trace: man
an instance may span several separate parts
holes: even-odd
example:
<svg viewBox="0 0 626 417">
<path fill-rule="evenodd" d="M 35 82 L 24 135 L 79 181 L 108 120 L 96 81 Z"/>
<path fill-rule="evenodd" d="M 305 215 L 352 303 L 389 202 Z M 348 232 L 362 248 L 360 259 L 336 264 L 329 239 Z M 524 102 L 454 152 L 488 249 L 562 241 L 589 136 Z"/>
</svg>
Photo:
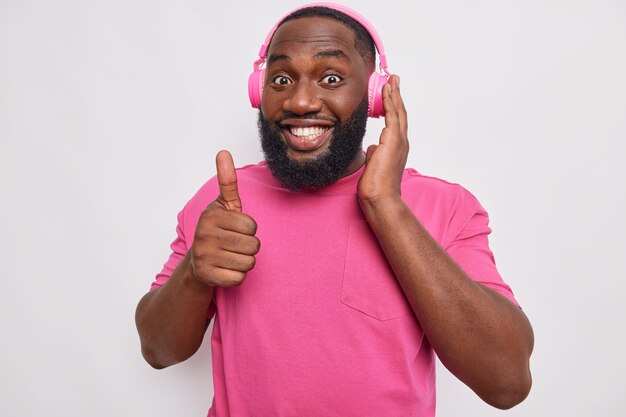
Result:
<svg viewBox="0 0 626 417">
<path fill-rule="evenodd" d="M 435 416 L 434 351 L 447 368 L 491 406 L 508 409 L 525 399 L 531 383 L 528 361 L 533 347 L 532 328 L 495 268 L 487 243 L 488 217 L 476 199 L 462 187 L 405 169 L 409 146 L 406 113 L 401 96 L 399 78 L 393 75 L 382 89 L 385 123 L 378 144 L 361 151 L 368 110 L 368 79 L 374 71 L 375 54 L 370 34 L 353 18 L 332 8 L 316 7 L 296 11 L 278 26 L 269 45 L 259 116 L 259 129 L 266 162 L 235 170 L 231 155 L 224 150 L 216 156 L 217 176 L 204 185 L 178 215 L 178 238 L 172 243 L 172 255 L 150 290 L 139 303 L 136 316 L 144 358 L 157 369 L 188 359 L 199 348 L 211 317 L 215 317 L 212 344 L 215 395 L 209 416 Z"/>
</svg>

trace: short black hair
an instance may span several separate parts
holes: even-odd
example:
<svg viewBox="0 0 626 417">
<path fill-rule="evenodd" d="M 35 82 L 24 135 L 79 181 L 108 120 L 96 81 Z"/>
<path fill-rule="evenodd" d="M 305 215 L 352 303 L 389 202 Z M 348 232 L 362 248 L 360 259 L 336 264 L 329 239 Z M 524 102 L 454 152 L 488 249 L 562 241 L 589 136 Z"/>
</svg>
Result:
<svg viewBox="0 0 626 417">
<path fill-rule="evenodd" d="M 352 29 L 355 33 L 355 42 L 354 47 L 361 56 L 366 64 L 375 67 L 375 44 L 370 34 L 367 29 L 353 18 L 340 11 L 326 7 L 320 6 L 315 6 L 297 10 L 284 18 L 279 24 L 277 28 L 289 21 L 305 17 L 327 17 L 332 18 L 343 23 Z"/>
</svg>

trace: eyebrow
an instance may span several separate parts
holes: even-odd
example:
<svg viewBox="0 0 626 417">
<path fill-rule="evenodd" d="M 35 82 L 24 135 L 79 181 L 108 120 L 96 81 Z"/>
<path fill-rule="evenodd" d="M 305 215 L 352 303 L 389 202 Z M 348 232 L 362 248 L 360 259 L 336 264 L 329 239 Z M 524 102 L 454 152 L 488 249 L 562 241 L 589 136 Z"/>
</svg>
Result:
<svg viewBox="0 0 626 417">
<path fill-rule="evenodd" d="M 348 61 L 350 61 L 350 58 L 343 51 L 339 50 L 329 50 L 325 51 L 322 51 L 317 53 L 314 57 L 316 60 L 325 58 L 332 57 Z"/>
<path fill-rule="evenodd" d="M 350 61 L 350 57 L 343 52 L 344 51 L 338 50 L 327 50 L 325 51 L 321 51 L 315 54 L 313 58 L 316 60 L 318 60 L 331 57 L 340 59 Z M 278 61 L 289 61 L 292 59 L 288 55 L 282 54 L 273 54 L 269 56 L 267 61 L 267 65 L 270 65 Z"/>
<path fill-rule="evenodd" d="M 290 61 L 291 59 L 288 55 L 282 54 L 277 55 L 273 54 L 274 55 L 270 55 L 267 61 L 267 65 L 269 65 L 275 62 L 280 61 Z"/>
</svg>

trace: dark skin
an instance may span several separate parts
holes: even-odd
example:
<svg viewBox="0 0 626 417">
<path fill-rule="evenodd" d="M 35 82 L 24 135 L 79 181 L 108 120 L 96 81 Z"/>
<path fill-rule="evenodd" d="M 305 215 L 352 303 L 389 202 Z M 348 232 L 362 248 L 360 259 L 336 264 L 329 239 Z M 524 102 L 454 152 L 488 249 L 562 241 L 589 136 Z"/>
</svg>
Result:
<svg viewBox="0 0 626 417">
<path fill-rule="evenodd" d="M 378 145 L 369 146 L 364 157 L 361 153 L 348 168 L 346 176 L 365 164 L 365 170 L 358 184 L 357 194 L 362 211 L 375 234 L 428 340 L 445 366 L 490 405 L 504 409 L 514 406 L 526 398 L 531 386 L 529 360 L 533 347 L 533 331 L 524 313 L 503 296 L 475 282 L 456 264 L 427 232 L 400 197 L 400 185 L 409 150 L 407 115 L 400 93 L 398 76 L 392 76 L 383 89 L 385 124 Z M 164 286 L 145 295 L 138 305 L 136 317 L 144 357 L 153 367 L 162 368 L 187 359 L 199 348 L 208 324 L 206 312 L 213 298 L 214 288 L 240 285 L 254 265 L 254 257 L 261 244 L 255 236 L 256 222 L 242 211 L 242 203 L 237 190 L 236 175 L 232 158 L 227 151 L 221 151 L 216 158 L 220 195 L 203 212 L 198 222 L 193 246 Z M 283 136 L 292 158 L 305 160 L 326 151 L 329 141 L 302 142 L 289 134 L 290 128 L 321 125 L 315 117 L 346 121 L 366 94 L 367 80 L 373 68 L 365 63 L 354 47 L 354 32 L 348 27 L 330 18 L 308 17 L 285 23 L 276 33 L 269 50 L 270 58 L 262 103 L 262 112 L 268 120 L 281 120 L 285 114 L 314 115 L 309 118 L 292 118 L 283 121 Z M 324 122 L 321 127 L 332 130 L 332 124 Z"/>
</svg>

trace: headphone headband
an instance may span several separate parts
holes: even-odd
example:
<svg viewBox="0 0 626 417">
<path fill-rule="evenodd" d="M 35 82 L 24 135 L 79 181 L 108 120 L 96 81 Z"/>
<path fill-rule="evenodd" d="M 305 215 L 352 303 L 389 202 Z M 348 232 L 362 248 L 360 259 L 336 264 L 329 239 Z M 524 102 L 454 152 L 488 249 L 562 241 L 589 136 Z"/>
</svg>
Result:
<svg viewBox="0 0 626 417">
<path fill-rule="evenodd" d="M 274 34 L 284 19 L 297 11 L 304 9 L 316 7 L 323 7 L 341 12 L 355 20 L 365 28 L 372 38 L 379 56 L 379 69 L 385 74 L 389 75 L 387 68 L 386 56 L 382 40 L 372 25 L 367 19 L 357 12 L 345 6 L 333 3 L 324 2 L 307 4 L 294 9 L 282 16 L 269 32 L 258 53 L 259 57 L 253 64 L 255 70 L 260 68 L 260 65 L 265 62 L 267 55 L 268 48 Z"/>
</svg>

